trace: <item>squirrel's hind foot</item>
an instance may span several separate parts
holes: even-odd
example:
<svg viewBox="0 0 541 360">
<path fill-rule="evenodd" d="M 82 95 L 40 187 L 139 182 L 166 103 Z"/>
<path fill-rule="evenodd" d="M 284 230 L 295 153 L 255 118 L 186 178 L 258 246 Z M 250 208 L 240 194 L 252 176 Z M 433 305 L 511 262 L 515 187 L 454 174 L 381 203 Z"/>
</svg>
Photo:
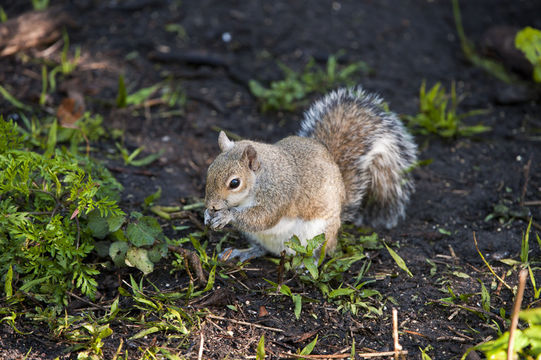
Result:
<svg viewBox="0 0 541 360">
<path fill-rule="evenodd" d="M 267 252 L 265 249 L 257 245 L 253 245 L 249 248 L 245 249 L 241 249 L 227 248 L 218 255 L 218 259 L 221 261 L 230 261 L 234 259 L 238 259 L 238 261 L 243 262 L 256 258 L 260 257 L 266 254 Z"/>
</svg>

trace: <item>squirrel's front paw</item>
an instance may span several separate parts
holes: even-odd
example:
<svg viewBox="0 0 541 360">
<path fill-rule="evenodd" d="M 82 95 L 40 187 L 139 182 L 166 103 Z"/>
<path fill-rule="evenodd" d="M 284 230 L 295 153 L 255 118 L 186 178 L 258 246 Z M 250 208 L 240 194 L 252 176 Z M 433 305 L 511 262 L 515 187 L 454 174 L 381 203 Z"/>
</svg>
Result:
<svg viewBox="0 0 541 360">
<path fill-rule="evenodd" d="M 219 230 L 223 228 L 233 220 L 233 215 L 231 210 L 227 209 L 216 211 L 212 217 L 209 216 L 208 223 L 211 229 L 214 230 Z M 205 221 L 207 224 L 207 214 L 205 214 Z"/>
</svg>

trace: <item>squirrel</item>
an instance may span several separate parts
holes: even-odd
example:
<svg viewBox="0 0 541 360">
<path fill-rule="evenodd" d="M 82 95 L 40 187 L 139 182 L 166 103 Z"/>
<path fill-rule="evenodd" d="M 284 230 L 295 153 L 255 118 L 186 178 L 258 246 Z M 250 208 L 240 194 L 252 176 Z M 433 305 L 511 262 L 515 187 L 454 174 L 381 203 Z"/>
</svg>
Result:
<svg viewBox="0 0 541 360">
<path fill-rule="evenodd" d="M 309 239 L 324 233 L 326 254 L 332 253 L 337 246 L 337 235 L 342 222 L 349 221 L 357 225 L 394 227 L 405 214 L 405 208 L 414 189 L 413 181 L 410 172 L 416 161 L 417 146 L 395 113 L 384 110 L 381 97 L 366 92 L 359 86 L 334 90 L 314 103 L 305 113 L 298 136 L 289 136 L 273 144 L 244 140 L 232 142 L 222 130 L 217 140 L 221 152 L 211 164 L 207 172 L 204 221 L 213 230 L 218 230 L 230 224 L 245 234 L 252 245 L 249 249 L 226 249 L 219 257 L 236 258 L 243 261 L 269 253 L 278 255 L 285 250 L 289 255 L 295 252 L 285 245 L 295 234 L 304 246 Z"/>
</svg>

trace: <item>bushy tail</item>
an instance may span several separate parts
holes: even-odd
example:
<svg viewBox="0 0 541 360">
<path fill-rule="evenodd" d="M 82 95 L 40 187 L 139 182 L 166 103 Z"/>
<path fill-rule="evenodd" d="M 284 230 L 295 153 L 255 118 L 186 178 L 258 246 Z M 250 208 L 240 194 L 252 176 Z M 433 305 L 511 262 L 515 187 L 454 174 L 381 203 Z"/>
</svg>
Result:
<svg viewBox="0 0 541 360">
<path fill-rule="evenodd" d="M 342 217 L 359 225 L 393 227 L 405 214 L 405 207 L 414 188 L 409 171 L 416 160 L 416 146 L 412 138 L 396 115 L 383 109 L 382 101 L 378 96 L 365 93 L 361 87 L 335 90 L 315 103 L 306 113 L 299 132 L 300 136 L 315 138 L 326 146 L 339 166 L 346 189 L 346 200 Z"/>
</svg>

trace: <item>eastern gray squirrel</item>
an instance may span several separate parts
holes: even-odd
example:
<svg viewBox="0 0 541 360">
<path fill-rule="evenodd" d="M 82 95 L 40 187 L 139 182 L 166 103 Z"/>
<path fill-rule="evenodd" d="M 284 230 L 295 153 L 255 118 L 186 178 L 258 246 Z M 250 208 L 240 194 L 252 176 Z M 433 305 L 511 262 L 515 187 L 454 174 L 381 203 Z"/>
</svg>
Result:
<svg viewBox="0 0 541 360">
<path fill-rule="evenodd" d="M 395 113 L 384 110 L 380 97 L 365 92 L 361 87 L 335 90 L 314 103 L 305 114 L 298 136 L 289 136 L 272 145 L 248 140 L 231 141 L 222 130 L 219 135 L 218 141 L 221 152 L 207 170 L 205 224 L 215 231 L 230 224 L 244 233 L 252 244 L 252 248 L 230 251 L 229 258 L 235 257 L 242 261 L 269 253 L 279 255 L 284 249 L 288 254 L 294 252 L 284 244 L 296 235 L 303 245 L 308 240 L 324 232 L 326 240 L 325 253 L 332 253 L 336 246 L 338 232 L 342 221 L 351 221 L 358 225 L 394 227 L 405 214 L 405 207 L 414 188 L 409 172 L 416 160 L 416 145 Z"/>
</svg>

